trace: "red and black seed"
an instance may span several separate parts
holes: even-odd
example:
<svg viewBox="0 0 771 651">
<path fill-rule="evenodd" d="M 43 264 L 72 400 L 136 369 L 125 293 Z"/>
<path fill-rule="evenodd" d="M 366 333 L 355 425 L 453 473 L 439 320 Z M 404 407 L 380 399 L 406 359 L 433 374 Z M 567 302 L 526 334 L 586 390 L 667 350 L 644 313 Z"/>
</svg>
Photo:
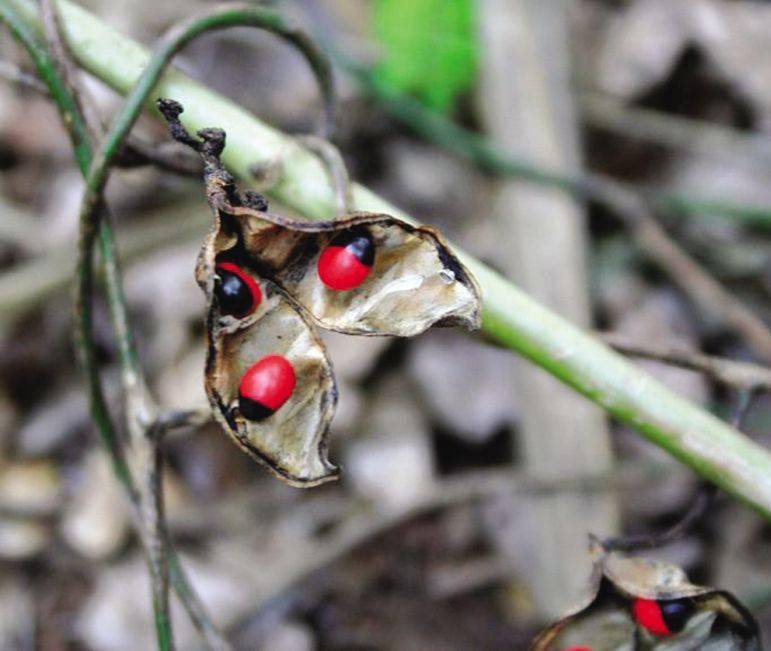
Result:
<svg viewBox="0 0 771 651">
<path fill-rule="evenodd" d="M 352 228 L 344 231 L 337 235 L 321 253 L 317 264 L 318 274 L 323 283 L 330 289 L 341 291 L 353 289 L 361 285 L 371 272 L 374 264 L 375 254 L 375 246 L 371 235 L 365 228 Z"/>
<path fill-rule="evenodd" d="M 268 355 L 255 363 L 244 373 L 239 384 L 239 411 L 244 418 L 254 421 L 261 421 L 271 416 L 286 403 L 291 396 L 296 385 L 296 378 L 294 369 L 284 356 L 276 355 Z"/>
<path fill-rule="evenodd" d="M 247 316 L 256 310 L 262 299 L 262 293 L 258 283 L 243 269 L 234 263 L 230 262 L 218 262 L 215 267 L 217 278 L 215 293 L 221 314 L 232 316 L 239 319 Z"/>
<path fill-rule="evenodd" d="M 654 600 L 639 598 L 632 603 L 632 611 L 636 622 L 641 626 L 656 636 L 664 637 L 676 634 L 683 630 L 695 610 L 691 599 Z"/>
</svg>

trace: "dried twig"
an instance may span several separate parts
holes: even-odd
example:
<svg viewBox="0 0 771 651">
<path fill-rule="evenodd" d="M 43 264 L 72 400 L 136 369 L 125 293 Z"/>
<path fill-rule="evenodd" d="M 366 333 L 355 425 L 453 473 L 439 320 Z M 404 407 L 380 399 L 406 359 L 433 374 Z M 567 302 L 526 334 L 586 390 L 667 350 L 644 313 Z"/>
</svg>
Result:
<svg viewBox="0 0 771 651">
<path fill-rule="evenodd" d="M 661 533 L 607 538 L 601 542 L 603 548 L 609 551 L 632 552 L 659 548 L 681 539 L 702 519 L 716 497 L 718 490 L 714 484 L 702 483 L 694 499 L 683 516 L 672 526 Z"/>
<path fill-rule="evenodd" d="M 701 309 L 739 334 L 756 354 L 766 361 L 771 361 L 771 332 L 765 322 L 713 277 L 668 235 L 655 219 L 650 211 L 639 212 L 635 221 L 632 213 L 627 213 L 626 220 L 637 243 L 667 274 L 675 285 Z"/>
<path fill-rule="evenodd" d="M 192 409 L 190 410 L 176 410 L 165 413 L 159 416 L 154 423 L 153 427 L 164 432 L 200 427 L 210 421 L 212 417 L 209 409 Z"/>
<path fill-rule="evenodd" d="M 148 143 L 136 137 L 130 137 L 116 158 L 115 167 L 131 168 L 148 165 L 152 165 L 162 170 L 183 176 L 200 177 L 203 169 L 199 158 L 191 156 L 189 152 L 173 143 L 164 143 L 156 144 Z"/>
<path fill-rule="evenodd" d="M 759 365 L 706 355 L 696 351 L 662 345 L 653 345 L 632 341 L 618 333 L 607 332 L 596 335 L 617 351 L 635 357 L 653 360 L 703 373 L 718 382 L 739 389 L 771 391 L 771 369 Z"/>
</svg>

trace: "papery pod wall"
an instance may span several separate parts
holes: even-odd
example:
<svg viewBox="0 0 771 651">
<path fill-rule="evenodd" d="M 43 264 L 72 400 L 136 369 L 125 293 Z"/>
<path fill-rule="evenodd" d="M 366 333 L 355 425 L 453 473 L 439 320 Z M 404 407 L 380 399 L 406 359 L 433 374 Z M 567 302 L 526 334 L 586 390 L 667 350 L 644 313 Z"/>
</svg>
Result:
<svg viewBox="0 0 771 651">
<path fill-rule="evenodd" d="M 609 553 L 598 547 L 592 552 L 597 555 L 588 595 L 578 607 L 543 631 L 533 643 L 532 651 L 689 651 L 698 649 L 716 651 L 758 651 L 761 647 L 758 627 L 750 612 L 732 595 L 725 591 L 691 584 L 681 568 L 661 562 Z"/>
</svg>

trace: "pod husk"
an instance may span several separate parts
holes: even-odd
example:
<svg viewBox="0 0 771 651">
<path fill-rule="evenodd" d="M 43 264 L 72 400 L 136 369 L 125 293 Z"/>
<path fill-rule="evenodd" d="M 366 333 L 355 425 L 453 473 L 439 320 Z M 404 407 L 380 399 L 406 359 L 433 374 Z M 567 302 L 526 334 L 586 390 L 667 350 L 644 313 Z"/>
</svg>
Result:
<svg viewBox="0 0 771 651">
<path fill-rule="evenodd" d="M 531 646 L 531 651 L 560 651 L 571 646 L 586 646 L 595 651 L 635 651 L 639 650 L 682 651 L 697 649 L 710 649 L 724 651 L 757 651 L 761 649 L 758 626 L 751 613 L 729 592 L 691 584 L 680 568 L 662 562 L 610 553 L 598 546 L 592 551 L 596 556 L 589 592 L 578 606 L 538 635 Z M 629 611 L 634 598 L 665 600 L 688 598 L 695 609 L 683 631 L 673 636 L 658 638 L 636 625 Z"/>
<path fill-rule="evenodd" d="M 247 207 L 231 205 L 220 193 L 213 204 L 223 220 L 229 214 L 237 219 L 241 237 L 234 247 L 241 247 L 239 253 L 293 297 L 319 327 L 353 335 L 415 336 L 432 326 L 459 326 L 471 329 L 479 329 L 481 314 L 479 291 L 476 282 L 434 229 L 413 226 L 388 215 L 375 213 L 353 213 L 337 220 L 325 222 L 311 222 L 292 220 Z M 372 271 L 360 286 L 348 291 L 335 291 L 324 286 L 317 276 L 317 262 L 322 250 L 337 234 L 353 228 L 366 229 L 375 244 L 375 257 Z"/>
<path fill-rule="evenodd" d="M 231 254 L 285 290 L 319 327 L 353 335 L 415 336 L 432 326 L 459 326 L 477 330 L 481 325 L 481 303 L 479 285 L 435 229 L 412 225 L 386 214 L 358 212 L 345 215 L 336 220 L 319 222 L 292 219 L 270 213 L 262 196 L 247 191 L 243 196 L 238 192 L 233 177 L 225 170 L 219 157 L 225 142 L 225 133 L 217 128 L 199 131 L 203 143 L 195 143 L 179 124 L 177 116 L 165 113 L 176 138 L 196 148 L 204 158 L 207 199 L 230 239 Z M 375 245 L 374 268 L 361 285 L 348 291 L 337 291 L 326 288 L 317 275 L 316 264 L 321 251 L 336 235 L 354 227 L 367 230 Z"/>
<path fill-rule="evenodd" d="M 214 292 L 216 278 L 215 265 L 221 258 L 220 249 L 227 249 L 233 238 L 223 231 L 217 218 L 214 231 L 205 239 L 195 274 L 206 294 L 208 306 L 207 329 L 208 349 L 205 379 L 205 388 L 216 419 L 243 450 L 270 469 L 275 475 L 291 485 L 307 488 L 336 478 L 339 470 L 327 459 L 327 437 L 337 398 L 337 392 L 332 367 L 323 344 L 303 312 L 282 289 L 244 265 L 241 270 L 251 274 L 259 284 L 263 295 L 262 301 L 254 313 L 243 319 L 220 314 Z M 269 354 L 283 355 L 294 367 L 297 383 L 290 399 L 265 421 L 255 422 L 242 417 L 238 409 L 238 388 L 241 377 L 254 362 Z"/>
</svg>

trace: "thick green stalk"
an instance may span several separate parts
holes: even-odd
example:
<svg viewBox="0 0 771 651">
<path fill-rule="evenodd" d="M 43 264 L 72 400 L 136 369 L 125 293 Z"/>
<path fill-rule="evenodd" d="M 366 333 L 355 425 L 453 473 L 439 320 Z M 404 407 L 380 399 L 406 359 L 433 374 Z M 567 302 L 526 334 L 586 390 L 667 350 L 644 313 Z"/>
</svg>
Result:
<svg viewBox="0 0 771 651">
<path fill-rule="evenodd" d="M 771 519 L 771 454 L 715 417 L 677 395 L 578 328 L 539 305 L 492 270 L 467 255 L 463 257 L 482 285 L 485 308 L 484 329 L 492 338 L 526 356 L 627 423 L 706 478 Z M 281 159 L 283 176 L 270 194 L 311 219 L 328 218 L 334 209 L 334 195 L 320 160 L 286 136 L 264 124 L 232 102 L 174 70 L 167 72 L 155 89 L 155 95 L 172 98 L 184 104 L 183 122 L 191 130 L 214 126 L 227 130 L 228 142 L 223 158 L 226 165 L 243 179 L 249 179 L 252 166 Z M 68 2 L 61 2 L 65 32 L 75 56 L 83 66 L 121 93 L 128 93 L 149 59 L 146 49 L 111 29 L 86 11 Z M 358 209 L 387 212 L 409 220 L 406 215 L 362 186 L 354 187 L 354 203 Z M 35 6 L 28 0 L 1 0 L 20 8 L 32 26 L 38 21 Z"/>
</svg>

